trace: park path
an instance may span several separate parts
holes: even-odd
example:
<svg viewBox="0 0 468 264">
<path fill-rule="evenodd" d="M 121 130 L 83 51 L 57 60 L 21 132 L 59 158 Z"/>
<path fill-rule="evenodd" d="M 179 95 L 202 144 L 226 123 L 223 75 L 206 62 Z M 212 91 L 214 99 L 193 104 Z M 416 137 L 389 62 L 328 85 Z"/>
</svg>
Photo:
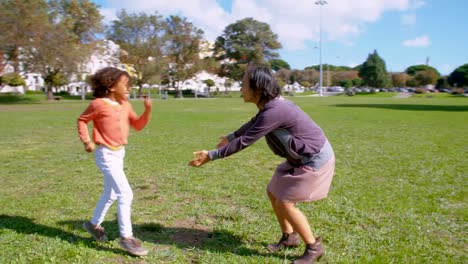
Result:
<svg viewBox="0 0 468 264">
<path fill-rule="evenodd" d="M 395 98 L 407 98 L 411 97 L 412 93 L 405 92 L 402 92 L 398 93 L 398 94 L 393 97 Z"/>
</svg>

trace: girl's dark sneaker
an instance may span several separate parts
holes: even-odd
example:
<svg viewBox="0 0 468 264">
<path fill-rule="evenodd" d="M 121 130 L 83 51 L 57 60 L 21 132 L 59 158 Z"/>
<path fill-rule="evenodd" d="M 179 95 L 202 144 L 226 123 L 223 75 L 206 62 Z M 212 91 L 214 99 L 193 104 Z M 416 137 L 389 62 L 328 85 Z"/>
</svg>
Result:
<svg viewBox="0 0 468 264">
<path fill-rule="evenodd" d="M 83 228 L 89 233 L 97 240 L 95 241 L 103 242 L 107 242 L 108 240 L 107 236 L 105 235 L 105 231 L 103 227 L 99 225 L 93 225 L 90 221 L 83 223 Z"/>
<path fill-rule="evenodd" d="M 148 254 L 148 250 L 147 250 L 143 247 L 142 246 L 140 240 L 139 242 L 136 238 L 130 237 L 132 238 L 121 238 L 119 242 L 120 246 L 124 248 L 126 250 L 131 254 L 137 256 L 144 256 Z"/>
</svg>

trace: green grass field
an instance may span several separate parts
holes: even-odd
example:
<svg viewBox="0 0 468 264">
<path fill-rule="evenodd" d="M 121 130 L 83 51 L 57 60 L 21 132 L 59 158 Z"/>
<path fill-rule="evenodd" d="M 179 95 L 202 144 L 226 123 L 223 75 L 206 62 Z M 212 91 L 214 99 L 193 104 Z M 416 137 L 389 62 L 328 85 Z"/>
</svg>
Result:
<svg viewBox="0 0 468 264">
<path fill-rule="evenodd" d="M 109 243 L 96 243 L 80 226 L 90 218 L 102 190 L 102 175 L 95 166 L 93 155 L 85 152 L 77 136 L 76 119 L 89 103 L 76 100 L 47 102 L 37 99 L 0 100 L 0 181 L 0 263 L 288 263 L 303 252 L 302 247 L 278 253 L 269 253 L 264 246 L 279 239 L 280 233 L 265 192 L 265 188 L 275 168 L 282 160 L 271 153 L 263 139 L 236 155 L 196 168 L 186 166 L 195 150 L 214 148 L 217 138 L 236 129 L 257 112 L 253 104 L 244 104 L 239 97 L 227 99 L 211 99 L 153 100 L 153 119 L 143 131 L 131 133 L 127 149 L 126 172 L 134 191 L 133 220 L 135 234 L 151 252 L 146 258 L 136 258 L 128 255 L 118 247 L 118 226 L 116 220 L 116 204 L 112 207 L 103 225 L 111 239 Z M 309 218 L 314 232 L 324 238 L 326 253 L 319 263 L 467 263 L 467 211 L 468 97 L 427 97 L 400 99 L 369 95 L 350 97 L 292 97 L 325 131 L 335 150 L 337 162 L 336 172 L 329 198 L 318 202 L 298 205 Z M 142 103 L 136 100 L 133 104 L 139 114 L 143 109 Z"/>
</svg>

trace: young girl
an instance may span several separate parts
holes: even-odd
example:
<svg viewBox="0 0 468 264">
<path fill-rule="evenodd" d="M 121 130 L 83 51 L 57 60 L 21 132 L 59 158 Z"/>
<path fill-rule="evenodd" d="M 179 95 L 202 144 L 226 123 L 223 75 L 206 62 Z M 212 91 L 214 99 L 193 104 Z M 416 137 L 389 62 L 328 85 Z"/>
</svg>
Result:
<svg viewBox="0 0 468 264">
<path fill-rule="evenodd" d="M 107 241 L 104 229 L 101 225 L 108 210 L 116 199 L 118 204 L 117 213 L 121 239 L 118 243 L 132 255 L 141 256 L 147 255 L 149 253 L 133 235 L 131 220 L 131 208 L 133 193 L 124 171 L 124 163 L 125 149 L 130 125 L 138 131 L 144 128 L 150 119 L 152 104 L 149 99 L 144 100 L 145 111 L 139 118 L 127 100 L 130 87 L 129 83 L 130 77 L 127 72 L 111 67 L 107 67 L 96 72 L 91 79 L 91 85 L 94 91 L 93 95 L 96 99 L 91 102 L 88 107 L 79 117 L 77 123 L 79 136 L 87 152 L 95 151 L 95 162 L 104 175 L 104 191 L 95 209 L 93 216 L 90 221 L 83 224 L 83 228 L 92 235 L 98 241 Z M 93 120 L 93 140 L 89 136 L 87 123 Z"/>
</svg>

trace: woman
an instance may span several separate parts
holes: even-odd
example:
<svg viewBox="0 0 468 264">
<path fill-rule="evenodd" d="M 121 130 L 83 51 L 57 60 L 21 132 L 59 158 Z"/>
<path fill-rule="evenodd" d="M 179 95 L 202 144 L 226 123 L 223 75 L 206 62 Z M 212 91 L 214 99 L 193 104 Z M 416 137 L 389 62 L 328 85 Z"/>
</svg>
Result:
<svg viewBox="0 0 468 264">
<path fill-rule="evenodd" d="M 231 134 L 221 137 L 216 150 L 194 152 L 195 156 L 189 165 L 198 167 L 210 161 L 227 157 L 249 146 L 264 136 L 269 146 L 274 153 L 286 159 L 286 161 L 279 165 L 268 185 L 267 192 L 283 234 L 278 243 L 269 245 L 268 250 L 276 252 L 286 247 L 299 246 L 299 235 L 306 245 L 305 253 L 292 263 L 313 263 L 324 254 L 324 250 L 320 238 L 313 235 L 306 216 L 294 205 L 298 202 L 305 202 L 314 201 L 325 198 L 329 191 L 334 172 L 335 160 L 333 150 L 321 128 L 312 121 L 309 116 L 293 103 L 280 96 L 280 88 L 271 71 L 264 66 L 249 66 L 244 75 L 241 91 L 244 101 L 256 104 L 259 110 L 255 117 Z"/>
</svg>

